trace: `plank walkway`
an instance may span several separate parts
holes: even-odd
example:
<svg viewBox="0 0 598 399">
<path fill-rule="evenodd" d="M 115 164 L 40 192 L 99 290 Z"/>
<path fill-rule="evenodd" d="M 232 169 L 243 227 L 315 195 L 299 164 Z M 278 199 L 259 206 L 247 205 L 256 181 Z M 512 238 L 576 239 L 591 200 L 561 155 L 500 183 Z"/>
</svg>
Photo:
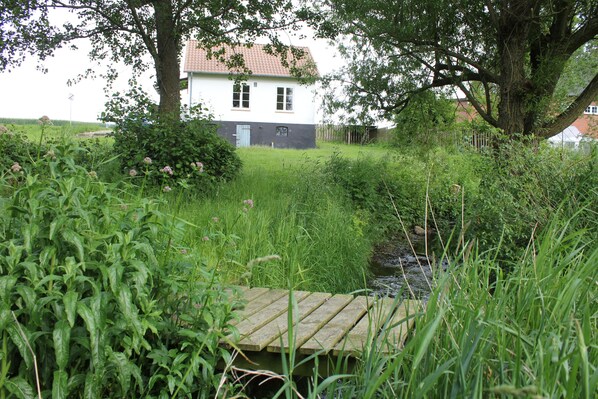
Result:
<svg viewBox="0 0 598 399">
<path fill-rule="evenodd" d="M 359 357 L 364 347 L 375 342 L 379 351 L 386 354 L 401 349 L 414 322 L 413 316 L 421 307 L 421 301 L 395 299 L 301 291 L 293 291 L 291 300 L 289 290 L 260 288 L 237 287 L 236 290 L 247 303 L 240 312 L 240 320 L 233 323 L 239 334 L 229 336 L 224 342 L 242 352 L 249 365 L 255 359 L 264 362 L 267 358 L 280 360 L 280 353 L 292 351 L 300 357 L 317 356 L 336 356 Z M 288 331 L 291 320 L 292 330 Z"/>
</svg>

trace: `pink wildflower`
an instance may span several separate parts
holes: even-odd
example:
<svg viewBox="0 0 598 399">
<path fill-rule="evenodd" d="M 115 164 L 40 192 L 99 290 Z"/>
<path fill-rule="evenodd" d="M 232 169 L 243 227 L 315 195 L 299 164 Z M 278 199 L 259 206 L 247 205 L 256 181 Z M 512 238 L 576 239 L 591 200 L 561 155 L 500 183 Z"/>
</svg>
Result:
<svg viewBox="0 0 598 399">
<path fill-rule="evenodd" d="M 204 171 L 204 166 L 202 162 L 192 162 L 191 165 L 192 168 L 197 169 L 199 173 L 203 173 Z"/>
<path fill-rule="evenodd" d="M 147 165 L 153 164 L 152 163 L 152 159 L 149 157 L 145 157 L 143 160 L 143 162 Z"/>
<path fill-rule="evenodd" d="M 137 175 L 137 171 L 135 169 L 131 169 L 129 172 L 129 174 L 131 177 L 135 177 Z"/>
<path fill-rule="evenodd" d="M 168 174 L 172 176 L 173 175 L 173 171 L 171 167 L 167 165 L 161 169 L 160 168 L 160 172 Z"/>
<path fill-rule="evenodd" d="M 206 242 L 204 241 L 209 241 L 210 240 L 208 236 L 204 236 L 202 237 L 202 241 Z"/>
<path fill-rule="evenodd" d="M 173 189 L 169 186 L 166 186 L 163 188 L 163 192 L 169 192 Z"/>
<path fill-rule="evenodd" d="M 243 204 L 247 205 L 250 209 L 254 207 L 254 203 L 252 199 L 247 199 L 243 201 Z"/>
</svg>

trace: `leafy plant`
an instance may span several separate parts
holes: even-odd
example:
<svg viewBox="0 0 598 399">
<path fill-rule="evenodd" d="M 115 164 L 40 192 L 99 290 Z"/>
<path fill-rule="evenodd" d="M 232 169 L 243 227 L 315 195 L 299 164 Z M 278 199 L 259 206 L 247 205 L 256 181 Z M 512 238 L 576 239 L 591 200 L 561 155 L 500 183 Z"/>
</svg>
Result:
<svg viewBox="0 0 598 399">
<path fill-rule="evenodd" d="M 24 176 L 16 186 L 7 187 L 12 171 L 0 180 L 9 195 L 0 198 L 0 335 L 2 342 L 0 372 L 0 395 L 12 394 L 18 397 L 35 397 L 36 385 L 42 396 L 55 398 L 78 397 L 169 397 L 175 394 L 208 396 L 217 380 L 215 366 L 218 359 L 227 353 L 216 345 L 226 331 L 234 301 L 220 288 L 214 273 L 205 268 L 197 254 L 181 254 L 178 249 L 183 232 L 181 223 L 157 210 L 158 201 L 150 198 L 140 199 L 128 195 L 129 186 L 103 183 L 97 179 L 97 174 L 76 165 L 72 157 L 78 149 L 67 142 L 53 148 L 54 157 L 45 157 L 22 169 Z"/>
</svg>

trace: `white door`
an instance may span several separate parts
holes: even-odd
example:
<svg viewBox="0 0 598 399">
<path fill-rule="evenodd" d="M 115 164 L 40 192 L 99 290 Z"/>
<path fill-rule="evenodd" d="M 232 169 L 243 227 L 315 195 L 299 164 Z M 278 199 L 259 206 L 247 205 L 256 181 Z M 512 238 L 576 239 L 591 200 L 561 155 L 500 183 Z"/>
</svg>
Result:
<svg viewBox="0 0 598 399">
<path fill-rule="evenodd" d="M 250 125 L 237 125 L 236 128 L 236 147 L 249 147 L 250 145 Z"/>
</svg>

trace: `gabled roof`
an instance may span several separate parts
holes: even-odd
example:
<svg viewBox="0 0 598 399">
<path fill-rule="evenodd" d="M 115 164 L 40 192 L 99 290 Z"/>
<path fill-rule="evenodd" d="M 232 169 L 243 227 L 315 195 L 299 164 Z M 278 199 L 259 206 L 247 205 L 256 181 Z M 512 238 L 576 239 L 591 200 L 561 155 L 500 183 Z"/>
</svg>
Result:
<svg viewBox="0 0 598 399">
<path fill-rule="evenodd" d="M 253 44 L 252 47 L 239 46 L 231 47 L 226 47 L 225 53 L 225 57 L 229 57 L 236 54 L 242 54 L 246 67 L 252 71 L 252 75 L 257 76 L 294 77 L 290 70 L 282 64 L 280 57 L 276 55 L 268 54 L 265 50 L 265 45 L 257 44 Z M 196 41 L 190 40 L 187 44 L 183 72 L 197 72 L 215 74 L 229 74 L 231 72 L 226 65 L 215 57 L 208 59 L 208 52 L 202 48 L 198 48 Z M 308 47 L 296 47 L 302 50 L 304 54 L 302 58 L 297 60 L 296 67 L 302 69 L 308 69 L 310 73 L 314 73 L 319 76 L 316 65 L 310 52 Z M 289 52 L 288 62 L 291 66 L 293 57 Z"/>
</svg>

